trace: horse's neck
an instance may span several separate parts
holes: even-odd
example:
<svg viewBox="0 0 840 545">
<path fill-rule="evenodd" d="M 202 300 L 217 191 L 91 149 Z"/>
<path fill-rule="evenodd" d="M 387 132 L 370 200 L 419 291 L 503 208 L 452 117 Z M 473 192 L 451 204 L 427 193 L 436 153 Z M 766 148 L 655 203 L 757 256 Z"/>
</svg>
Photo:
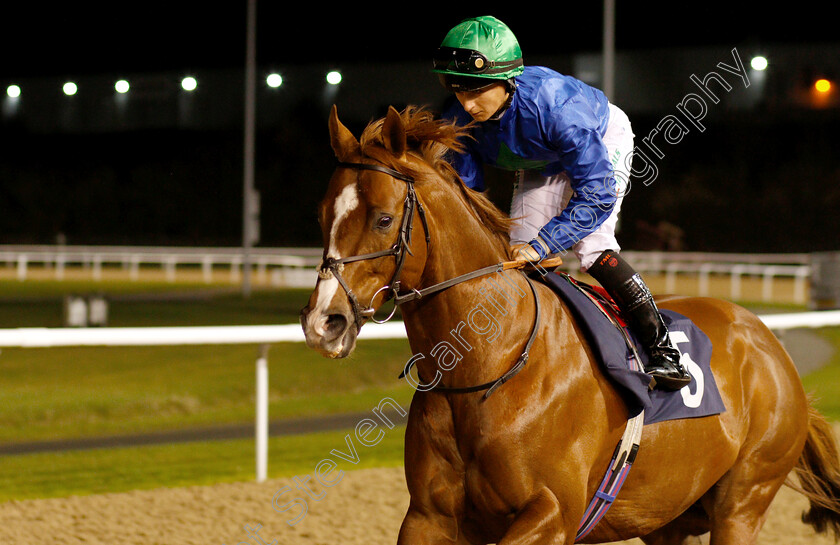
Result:
<svg viewBox="0 0 840 545">
<path fill-rule="evenodd" d="M 423 358 L 417 361 L 422 377 L 433 377 L 439 368 L 456 364 L 441 380 L 441 384 L 452 386 L 468 386 L 494 379 L 506 371 L 518 357 L 534 323 L 534 297 L 523 275 L 516 270 L 493 273 L 458 284 L 403 308 L 403 316 L 414 353 L 423 353 Z M 500 262 L 506 259 L 493 235 L 468 211 L 461 211 L 456 208 L 460 203 L 436 203 L 436 212 L 429 212 L 431 242 L 422 281 L 424 288 Z"/>
<path fill-rule="evenodd" d="M 434 210 L 428 212 L 431 240 L 430 251 L 427 258 L 423 276 L 424 284 L 440 282 L 471 271 L 497 263 L 505 259 L 502 248 L 497 236 L 490 231 L 487 226 L 481 224 L 480 220 L 473 211 L 467 209 L 462 199 L 452 187 L 439 185 L 429 198 L 434 202 Z"/>
</svg>

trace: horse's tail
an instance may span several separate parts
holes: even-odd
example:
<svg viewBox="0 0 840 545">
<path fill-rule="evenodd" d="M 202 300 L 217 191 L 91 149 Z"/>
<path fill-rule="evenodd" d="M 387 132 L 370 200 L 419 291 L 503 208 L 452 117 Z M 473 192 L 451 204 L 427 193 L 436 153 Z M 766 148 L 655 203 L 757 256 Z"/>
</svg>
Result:
<svg viewBox="0 0 840 545">
<path fill-rule="evenodd" d="M 789 482 L 787 484 L 807 497 L 811 508 L 802 514 L 802 521 L 812 526 L 817 532 L 822 533 L 832 530 L 836 538 L 840 538 L 840 456 L 833 428 L 815 408 L 809 406 L 809 418 L 808 433 L 804 449 L 794 470 L 802 486 L 796 486 Z"/>
</svg>

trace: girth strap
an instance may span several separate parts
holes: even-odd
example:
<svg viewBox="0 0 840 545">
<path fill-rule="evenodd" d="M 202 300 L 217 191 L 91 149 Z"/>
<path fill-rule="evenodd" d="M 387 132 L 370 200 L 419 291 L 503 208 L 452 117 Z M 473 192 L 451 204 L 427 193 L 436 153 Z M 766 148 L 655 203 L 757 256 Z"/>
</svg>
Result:
<svg viewBox="0 0 840 545">
<path fill-rule="evenodd" d="M 614 502 L 634 462 L 639 449 L 642 431 L 644 424 L 644 411 L 641 412 L 628 421 L 623 436 L 619 441 L 613 454 L 612 459 L 603 479 L 590 502 L 580 522 L 575 540 L 578 544 L 599 522 Z"/>
</svg>

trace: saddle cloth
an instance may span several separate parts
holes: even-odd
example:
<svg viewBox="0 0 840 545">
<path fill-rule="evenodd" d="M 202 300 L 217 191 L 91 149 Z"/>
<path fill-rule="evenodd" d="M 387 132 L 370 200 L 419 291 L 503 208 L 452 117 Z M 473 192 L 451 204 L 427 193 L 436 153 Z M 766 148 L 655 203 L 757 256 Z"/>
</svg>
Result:
<svg viewBox="0 0 840 545">
<path fill-rule="evenodd" d="M 651 377 L 642 370 L 648 358 L 645 350 L 620 318 L 617 310 L 603 290 L 575 280 L 565 273 L 550 272 L 539 277 L 564 300 L 577 319 L 587 338 L 594 353 L 598 357 L 607 376 L 614 382 L 625 401 L 632 417 L 644 410 L 644 425 L 667 420 L 708 416 L 724 412 L 725 408 L 710 368 L 712 345 L 708 337 L 687 317 L 666 309 L 660 311 L 668 328 L 672 343 L 682 352 L 681 362 L 692 375 L 691 383 L 683 389 L 673 392 L 649 388 Z M 635 346 L 635 352 L 628 345 L 626 334 Z M 589 296 L 593 291 L 602 295 L 604 299 Z M 618 326 L 606 314 L 617 318 Z M 637 363 L 636 354 L 642 361 Z"/>
</svg>

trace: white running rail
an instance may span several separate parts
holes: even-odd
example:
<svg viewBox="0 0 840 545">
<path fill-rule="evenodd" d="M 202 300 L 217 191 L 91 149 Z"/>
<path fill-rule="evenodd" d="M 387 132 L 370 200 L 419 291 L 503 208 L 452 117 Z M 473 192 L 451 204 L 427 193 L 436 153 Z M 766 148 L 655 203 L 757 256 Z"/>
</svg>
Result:
<svg viewBox="0 0 840 545">
<path fill-rule="evenodd" d="M 17 280 L 24 281 L 31 277 L 33 266 L 48 269 L 55 280 L 64 280 L 69 266 L 81 267 L 93 281 L 102 281 L 105 267 L 118 267 L 124 270 L 131 281 L 139 281 L 141 267 L 153 267 L 163 271 L 166 281 L 175 282 L 179 270 L 200 269 L 203 282 L 208 284 L 218 279 L 219 268 L 227 269 L 230 283 L 241 282 L 243 256 L 241 247 L 164 247 L 118 246 L 30 245 L 0 245 L 0 262 L 14 268 Z M 622 254 L 643 274 L 664 274 L 666 278 L 665 293 L 676 293 L 677 276 L 690 275 L 699 278 L 698 295 L 709 296 L 709 278 L 714 275 L 724 275 L 730 278 L 730 299 L 739 300 L 742 290 L 742 277 L 762 277 L 762 301 L 773 300 L 773 283 L 776 278 L 794 279 L 793 303 L 805 303 L 811 270 L 809 254 L 800 253 L 780 254 L 743 254 L 692 252 L 626 251 Z M 317 276 L 315 270 L 322 254 L 322 248 L 288 248 L 255 248 L 251 250 L 257 281 L 279 287 L 313 287 Z M 578 270 L 577 258 L 569 254 L 564 257 L 564 269 L 573 272 Z"/>
<path fill-rule="evenodd" d="M 262 483 L 267 477 L 268 443 L 268 349 L 271 344 L 283 342 L 301 342 L 305 340 L 301 326 L 297 324 L 282 325 L 236 326 L 63 328 L 22 328 L 0 329 L 0 348 L 39 348 L 62 347 L 198 345 L 241 344 L 255 344 L 260 346 L 256 364 L 256 410 L 255 427 L 256 457 L 256 480 Z M 777 332 L 794 328 L 816 328 L 840 325 L 840 310 L 764 315 L 759 316 L 769 328 Z M 369 323 L 361 331 L 359 340 L 407 338 L 403 322 L 390 322 L 382 324 Z"/>
</svg>

